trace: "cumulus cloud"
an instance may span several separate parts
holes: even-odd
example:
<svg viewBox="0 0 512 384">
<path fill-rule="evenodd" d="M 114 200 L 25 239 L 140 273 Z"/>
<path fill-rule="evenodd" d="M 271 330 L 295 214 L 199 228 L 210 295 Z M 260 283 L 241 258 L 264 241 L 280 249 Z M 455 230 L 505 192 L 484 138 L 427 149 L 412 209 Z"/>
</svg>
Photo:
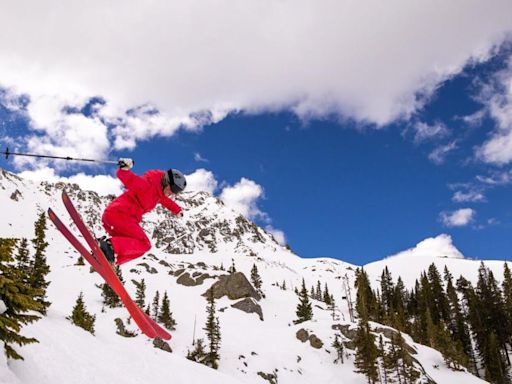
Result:
<svg viewBox="0 0 512 384">
<path fill-rule="evenodd" d="M 56 175 L 55 170 L 51 168 L 42 168 L 37 170 L 20 172 L 19 176 L 26 179 L 37 181 L 44 181 L 52 183 L 61 182 L 78 184 L 82 189 L 94 191 L 101 195 L 106 195 L 110 194 L 119 195 L 122 191 L 122 184 L 117 178 L 106 175 L 96 175 L 92 176 L 81 173 L 68 177 L 63 177 Z"/>
<path fill-rule="evenodd" d="M 280 245 L 285 246 L 287 243 L 286 237 L 284 232 L 281 230 L 273 228 L 273 226 L 269 225 L 268 224 L 265 228 L 266 231 L 273 235 L 274 238 Z"/>
<path fill-rule="evenodd" d="M 186 175 L 187 185 L 187 191 L 202 191 L 207 192 L 213 195 L 213 194 L 217 188 L 218 184 L 217 180 L 212 172 L 204 169 L 198 169 L 191 174 Z"/>
<path fill-rule="evenodd" d="M 228 206 L 250 219 L 261 218 L 267 218 L 268 216 L 259 209 L 257 205 L 258 200 L 264 195 L 264 189 L 258 184 L 251 180 L 243 178 L 233 186 L 226 186 L 222 191 L 219 198 Z"/>
<path fill-rule="evenodd" d="M 492 7 L 478 0 L 456 0 L 449 2 L 412 2 L 407 0 L 350 2 L 301 0 L 262 0 L 205 2 L 197 0 L 182 2 L 161 0 L 139 3 L 92 0 L 85 3 L 49 1 L 36 5 L 20 0 L 3 7 L 0 17 L 0 34 L 7 36 L 0 49 L 0 84 L 34 100 L 51 96 L 70 103 L 100 95 L 106 101 L 96 114 L 117 127 L 113 131 L 115 148 L 130 149 L 139 141 L 155 135 L 172 135 L 179 128 L 195 129 L 223 118 L 231 111 L 258 112 L 264 110 L 290 109 L 305 118 L 335 114 L 360 121 L 382 125 L 411 114 L 424 104 L 442 81 L 460 72 L 467 63 L 486 60 L 495 45 L 501 43 L 512 26 L 512 3 L 508 0 L 494 0 Z"/>
<path fill-rule="evenodd" d="M 476 213 L 473 209 L 469 208 L 465 208 L 450 212 L 440 212 L 440 219 L 443 224 L 448 227 L 460 227 L 465 226 L 471 223 L 474 219 Z"/>
</svg>

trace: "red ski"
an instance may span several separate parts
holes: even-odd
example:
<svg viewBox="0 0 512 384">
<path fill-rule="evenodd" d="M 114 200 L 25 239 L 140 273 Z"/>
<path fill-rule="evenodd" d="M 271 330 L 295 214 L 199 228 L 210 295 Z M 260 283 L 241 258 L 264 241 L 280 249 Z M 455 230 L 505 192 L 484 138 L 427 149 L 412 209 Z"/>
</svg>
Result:
<svg viewBox="0 0 512 384">
<path fill-rule="evenodd" d="M 63 190 L 62 197 L 63 201 L 71 217 L 92 251 L 91 253 L 62 222 L 50 208 L 48 212 L 50 219 L 71 244 L 91 265 L 103 278 L 105 281 L 114 291 L 118 295 L 139 328 L 145 335 L 151 338 L 159 337 L 165 340 L 171 340 L 171 335 L 137 306 L 131 298 L 99 247 L 96 241 L 83 221 L 67 194 Z"/>
</svg>

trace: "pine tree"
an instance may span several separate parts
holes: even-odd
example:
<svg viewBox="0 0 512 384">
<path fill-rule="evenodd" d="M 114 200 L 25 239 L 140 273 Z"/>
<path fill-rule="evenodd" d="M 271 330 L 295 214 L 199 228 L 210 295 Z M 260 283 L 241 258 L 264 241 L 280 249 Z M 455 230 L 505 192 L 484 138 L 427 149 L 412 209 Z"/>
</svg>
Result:
<svg viewBox="0 0 512 384">
<path fill-rule="evenodd" d="M 45 234 L 46 228 L 46 217 L 43 211 L 39 216 L 35 224 L 35 237 L 32 241 L 35 251 L 34 257 L 31 263 L 30 270 L 31 268 L 30 284 L 32 287 L 40 292 L 36 299 L 41 305 L 40 313 L 46 315 L 48 307 L 52 304 L 46 300 L 46 290 L 49 284 L 46 280 L 46 277 L 50 271 L 48 264 L 47 266 L 45 251 L 48 245 Z"/>
<path fill-rule="evenodd" d="M 483 357 L 485 364 L 485 379 L 492 383 L 501 384 L 506 384 L 510 383 L 506 370 L 505 366 L 505 362 L 501 353 L 500 352 L 497 341 L 497 338 L 494 332 L 490 332 L 488 336 L 488 341 L 487 341 L 485 350 L 483 352 Z"/>
<path fill-rule="evenodd" d="M 152 305 L 152 316 L 154 319 L 158 319 L 159 315 L 159 308 L 160 298 L 159 291 L 157 290 L 154 297 Z"/>
<path fill-rule="evenodd" d="M 262 285 L 262 281 L 257 268 L 256 264 L 253 264 L 253 266 L 251 270 L 251 282 L 254 287 L 258 290 L 260 290 Z"/>
<path fill-rule="evenodd" d="M 328 306 L 332 305 L 331 304 L 331 296 L 329 292 L 329 290 L 327 284 L 325 284 L 325 287 L 323 295 L 323 302 Z"/>
<path fill-rule="evenodd" d="M 344 364 L 344 359 L 343 355 L 344 351 L 344 347 L 342 342 L 340 342 L 338 333 L 335 335 L 335 339 L 332 345 L 333 348 L 335 349 L 337 357 L 334 361 L 335 364 L 338 363 Z"/>
<path fill-rule="evenodd" d="M 380 283 L 381 289 L 381 301 L 384 314 L 384 318 L 390 326 L 391 324 L 391 319 L 393 316 L 394 307 L 393 309 L 394 297 L 394 286 L 391 275 L 386 265 L 381 275 L 381 279 Z"/>
<path fill-rule="evenodd" d="M 311 320 L 313 316 L 312 306 L 309 300 L 305 284 L 305 280 L 303 278 L 302 283 L 302 288 L 299 294 L 299 303 L 296 310 L 297 320 L 293 321 L 296 324 L 306 321 Z"/>
<path fill-rule="evenodd" d="M 4 312 L 0 314 L 0 339 L 5 343 L 4 347 L 7 358 L 22 359 L 24 358 L 14 349 L 13 344 L 21 346 L 32 343 L 39 342 L 34 338 L 29 338 L 19 334 L 23 325 L 31 323 L 39 319 L 41 317 L 26 313 L 32 311 L 40 311 L 43 305 L 35 299 L 40 296 L 41 292 L 36 290 L 26 283 L 27 279 L 23 272 L 13 264 L 13 249 L 16 242 L 12 239 L 0 239 L 0 297 L 6 308 Z"/>
<path fill-rule="evenodd" d="M 232 259 L 232 263 L 229 269 L 228 268 L 228 273 L 231 274 L 235 273 L 237 271 L 236 268 L 235 264 L 234 259 Z"/>
<path fill-rule="evenodd" d="M 203 361 L 205 365 L 215 369 L 219 368 L 218 367 L 218 362 L 220 358 L 219 352 L 221 340 L 220 326 L 218 317 L 216 315 L 215 299 L 212 288 L 210 289 L 208 295 L 207 316 L 207 320 L 204 328 L 202 328 L 206 331 L 208 342 L 208 350 Z"/>
<path fill-rule="evenodd" d="M 107 283 L 103 283 L 101 286 L 102 291 L 103 303 L 107 306 L 111 308 L 121 307 L 122 303 L 118 295 L 114 291 Z M 116 265 L 115 272 L 120 280 L 124 285 L 124 281 L 120 267 Z"/>
<path fill-rule="evenodd" d="M 382 334 L 380 334 L 379 337 L 378 356 L 379 354 L 379 369 L 380 383 L 383 384 L 388 384 L 389 382 L 388 377 L 389 371 L 385 363 L 385 360 L 387 355 L 383 339 Z"/>
<path fill-rule="evenodd" d="M 505 312 L 507 316 L 507 320 L 509 327 L 509 333 L 512 334 L 512 275 L 507 263 L 504 263 L 504 277 L 502 285 L 503 296 L 504 302 L 504 306 Z M 510 340 L 509 343 L 512 347 L 512 340 Z"/>
<path fill-rule="evenodd" d="M 195 342 L 194 350 L 192 351 L 188 351 L 186 358 L 192 361 L 199 362 L 197 363 L 202 363 L 206 355 L 204 348 L 204 340 L 201 338 Z"/>
<path fill-rule="evenodd" d="M 428 272 L 428 276 L 430 292 L 430 301 L 429 306 L 431 313 L 432 319 L 435 325 L 437 325 L 442 321 L 449 321 L 449 308 L 448 303 L 446 298 L 441 276 L 435 264 L 433 262 L 429 267 Z"/>
<path fill-rule="evenodd" d="M 159 318 L 158 316 L 158 321 L 162 323 L 166 328 L 170 330 L 174 330 L 176 325 L 176 321 L 174 320 L 172 316 L 172 312 L 170 310 L 170 306 L 167 291 L 165 291 L 164 294 L 162 301 L 162 305 L 160 311 Z"/>
<path fill-rule="evenodd" d="M 145 296 L 146 286 L 145 281 L 143 278 L 140 283 L 134 282 L 137 288 L 136 293 L 136 297 L 135 302 L 139 308 L 144 308 L 145 306 Z"/>
<path fill-rule="evenodd" d="M 321 284 L 319 280 L 318 279 L 314 297 L 315 300 L 321 301 L 323 296 L 322 293 Z"/>
<path fill-rule="evenodd" d="M 358 328 L 354 340 L 354 344 L 356 348 L 355 359 L 354 364 L 356 368 L 355 372 L 364 374 L 367 378 L 369 384 L 375 383 L 378 379 L 377 362 L 378 354 L 378 350 L 375 344 L 375 336 L 371 333 L 368 321 L 366 316 L 360 319 Z"/>
<path fill-rule="evenodd" d="M 28 247 L 28 242 L 26 238 L 22 238 L 20 243 L 18 247 L 18 251 L 16 257 L 17 267 L 20 271 L 23 277 L 26 278 L 26 283 L 30 283 L 28 279 L 31 274 L 30 257 Z"/>
<path fill-rule="evenodd" d="M 377 320 L 378 314 L 377 302 L 375 294 L 372 290 L 370 284 L 368 276 L 365 270 L 357 268 L 356 273 L 355 285 L 357 289 L 356 302 L 356 311 L 360 314 L 363 306 L 364 306 L 364 310 L 368 315 L 368 319 L 373 321 Z"/>
<path fill-rule="evenodd" d="M 83 294 L 81 291 L 74 306 L 71 316 L 67 318 L 75 325 L 82 328 L 87 331 L 94 335 L 95 315 L 91 315 L 86 309 L 83 299 Z"/>
</svg>

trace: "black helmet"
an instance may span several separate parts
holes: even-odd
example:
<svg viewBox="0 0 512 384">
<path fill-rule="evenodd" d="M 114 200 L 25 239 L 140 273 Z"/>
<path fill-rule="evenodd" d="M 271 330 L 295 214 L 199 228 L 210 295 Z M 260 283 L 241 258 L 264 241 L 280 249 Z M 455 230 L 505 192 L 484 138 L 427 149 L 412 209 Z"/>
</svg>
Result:
<svg viewBox="0 0 512 384">
<path fill-rule="evenodd" d="M 182 192 L 185 188 L 187 183 L 186 182 L 185 176 L 179 171 L 175 169 L 168 169 L 167 174 L 171 191 L 175 194 Z"/>
</svg>

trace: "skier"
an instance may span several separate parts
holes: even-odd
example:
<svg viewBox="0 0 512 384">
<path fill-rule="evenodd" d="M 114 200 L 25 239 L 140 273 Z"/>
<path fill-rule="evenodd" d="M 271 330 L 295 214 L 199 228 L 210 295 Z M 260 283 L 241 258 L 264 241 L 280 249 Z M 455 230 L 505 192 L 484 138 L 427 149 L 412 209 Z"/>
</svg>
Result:
<svg viewBox="0 0 512 384">
<path fill-rule="evenodd" d="M 111 237 L 104 236 L 98 240 L 101 249 L 110 263 L 120 265 L 141 256 L 151 248 L 151 242 L 140 226 L 143 214 L 149 212 L 159 203 L 168 209 L 175 215 L 179 217 L 183 216 L 182 208 L 168 197 L 183 192 L 186 186 L 186 179 L 180 171 L 173 169 L 167 171 L 157 170 L 149 170 L 141 177 L 132 172 L 133 160 L 128 158 L 120 158 L 119 167 L 116 174 L 127 190 L 108 205 L 103 214 L 102 221 L 105 230 Z"/>
</svg>

